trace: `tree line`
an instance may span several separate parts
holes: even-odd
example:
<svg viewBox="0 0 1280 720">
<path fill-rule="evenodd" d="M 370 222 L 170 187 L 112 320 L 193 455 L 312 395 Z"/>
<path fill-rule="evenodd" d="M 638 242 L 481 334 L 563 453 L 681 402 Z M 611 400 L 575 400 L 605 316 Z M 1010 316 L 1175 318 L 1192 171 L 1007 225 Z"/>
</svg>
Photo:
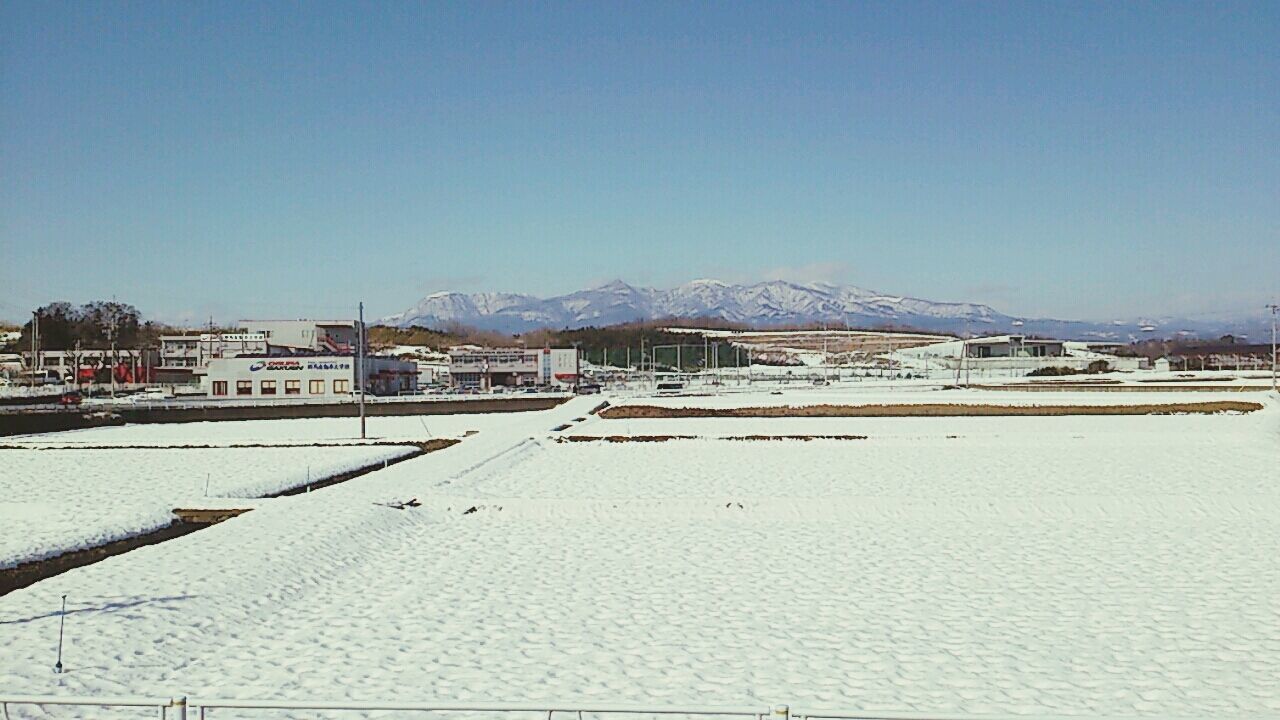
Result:
<svg viewBox="0 0 1280 720">
<path fill-rule="evenodd" d="M 33 328 L 38 324 L 38 341 L 40 350 L 105 349 L 111 346 L 113 339 L 117 348 L 138 348 L 156 346 L 160 335 L 174 332 L 173 328 L 163 324 L 143 320 L 138 310 L 130 304 L 111 301 L 94 301 L 78 305 L 58 300 L 41 307 L 21 328 L 21 334 L 16 350 L 27 350 L 31 349 Z"/>
</svg>

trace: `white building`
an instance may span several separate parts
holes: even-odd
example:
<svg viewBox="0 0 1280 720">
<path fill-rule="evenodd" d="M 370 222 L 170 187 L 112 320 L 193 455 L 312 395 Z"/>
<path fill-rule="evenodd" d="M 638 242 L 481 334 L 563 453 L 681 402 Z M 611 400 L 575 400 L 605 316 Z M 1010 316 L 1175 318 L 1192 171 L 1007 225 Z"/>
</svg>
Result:
<svg viewBox="0 0 1280 720">
<path fill-rule="evenodd" d="M 418 383 L 420 387 L 431 385 L 450 384 L 450 359 L 447 353 L 434 351 L 429 346 L 413 345 L 396 345 L 379 349 L 375 354 L 380 357 L 391 357 L 416 363 L 418 367 Z"/>
<path fill-rule="evenodd" d="M 160 381 L 172 383 L 201 383 L 205 381 L 206 370 L 212 361 L 221 358 L 332 355 L 355 355 L 358 321 L 326 320 L 240 320 L 236 332 L 166 335 L 161 337 L 160 363 L 157 369 Z"/>
<path fill-rule="evenodd" d="M 359 322 L 351 320 L 241 320 L 238 324 L 244 333 L 262 336 L 267 344 L 275 348 L 341 355 L 355 352 L 358 339 L 357 327 Z"/>
<path fill-rule="evenodd" d="M 310 356 L 237 357 L 216 358 L 209 361 L 207 372 L 208 395 L 214 398 L 256 397 L 263 398 L 309 398 L 336 399 L 350 396 L 357 388 L 357 357 L 341 355 L 314 355 Z M 386 358 L 368 357 L 365 361 L 366 393 L 374 395 L 392 395 L 417 392 L 417 367 L 415 363 Z"/>
<path fill-rule="evenodd" d="M 1031 338 L 1020 335 L 1002 335 L 964 340 L 955 340 L 899 350 L 885 356 L 909 369 L 965 369 L 982 372 L 1024 374 L 1041 368 L 1060 367 L 1084 370 L 1099 360 L 1106 362 L 1109 369 L 1116 371 L 1132 371 L 1146 368 L 1146 362 L 1144 358 L 1122 357 L 1112 354 L 1119 347 L 1110 343 L 1092 343 Z"/>
<path fill-rule="evenodd" d="M 451 382 L 456 386 L 488 389 L 497 386 L 515 386 L 519 387 L 550 386 L 569 387 L 577 384 L 579 368 L 577 352 L 575 348 L 484 348 L 466 346 L 449 349 Z"/>
</svg>

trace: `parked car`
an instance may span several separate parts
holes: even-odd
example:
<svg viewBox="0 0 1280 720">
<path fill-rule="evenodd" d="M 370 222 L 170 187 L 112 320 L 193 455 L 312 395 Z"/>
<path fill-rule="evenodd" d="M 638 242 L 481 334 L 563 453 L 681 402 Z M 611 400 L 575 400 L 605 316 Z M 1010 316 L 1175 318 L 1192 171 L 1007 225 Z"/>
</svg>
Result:
<svg viewBox="0 0 1280 720">
<path fill-rule="evenodd" d="M 78 406 L 83 402 L 83 398 L 80 392 L 77 391 L 63 392 L 59 398 L 59 404 L 65 406 Z"/>
<path fill-rule="evenodd" d="M 577 393 L 582 395 L 597 394 L 601 393 L 601 385 L 594 383 L 582 383 L 577 388 Z"/>
</svg>

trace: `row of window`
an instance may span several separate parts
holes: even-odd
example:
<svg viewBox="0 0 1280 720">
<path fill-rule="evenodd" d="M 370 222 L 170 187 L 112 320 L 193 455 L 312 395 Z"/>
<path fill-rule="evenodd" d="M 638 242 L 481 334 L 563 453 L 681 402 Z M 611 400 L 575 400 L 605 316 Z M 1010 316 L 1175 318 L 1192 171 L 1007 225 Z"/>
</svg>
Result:
<svg viewBox="0 0 1280 720">
<path fill-rule="evenodd" d="M 276 395 L 278 390 L 278 380 L 260 380 L 259 385 L 259 395 Z M 235 395 L 253 395 L 253 380 L 238 380 L 236 384 Z M 301 380 L 284 380 L 284 395 L 301 395 Z M 325 381 L 321 379 L 310 379 L 308 383 L 308 393 L 314 395 L 325 394 Z M 332 383 L 332 393 L 337 394 L 343 394 L 350 391 L 350 380 L 344 379 L 334 379 Z M 212 381 L 212 395 L 217 396 L 228 396 L 229 381 Z"/>
<path fill-rule="evenodd" d="M 461 364 L 480 364 L 486 362 L 493 364 L 536 363 L 538 359 L 538 354 L 508 353 L 496 354 L 460 354 L 451 356 L 451 362 Z"/>
</svg>

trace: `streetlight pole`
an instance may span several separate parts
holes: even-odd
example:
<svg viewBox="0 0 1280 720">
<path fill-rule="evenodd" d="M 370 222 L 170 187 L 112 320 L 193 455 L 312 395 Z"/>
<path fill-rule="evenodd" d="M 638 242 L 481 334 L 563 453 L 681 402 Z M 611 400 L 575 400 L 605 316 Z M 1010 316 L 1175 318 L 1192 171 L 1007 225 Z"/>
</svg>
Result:
<svg viewBox="0 0 1280 720">
<path fill-rule="evenodd" d="M 365 352 L 364 345 L 365 341 L 364 336 L 363 305 L 361 301 L 358 306 L 357 351 L 356 365 L 358 378 L 359 402 L 360 434 L 361 439 L 366 439 L 365 392 L 366 391 L 364 357 Z"/>
</svg>

